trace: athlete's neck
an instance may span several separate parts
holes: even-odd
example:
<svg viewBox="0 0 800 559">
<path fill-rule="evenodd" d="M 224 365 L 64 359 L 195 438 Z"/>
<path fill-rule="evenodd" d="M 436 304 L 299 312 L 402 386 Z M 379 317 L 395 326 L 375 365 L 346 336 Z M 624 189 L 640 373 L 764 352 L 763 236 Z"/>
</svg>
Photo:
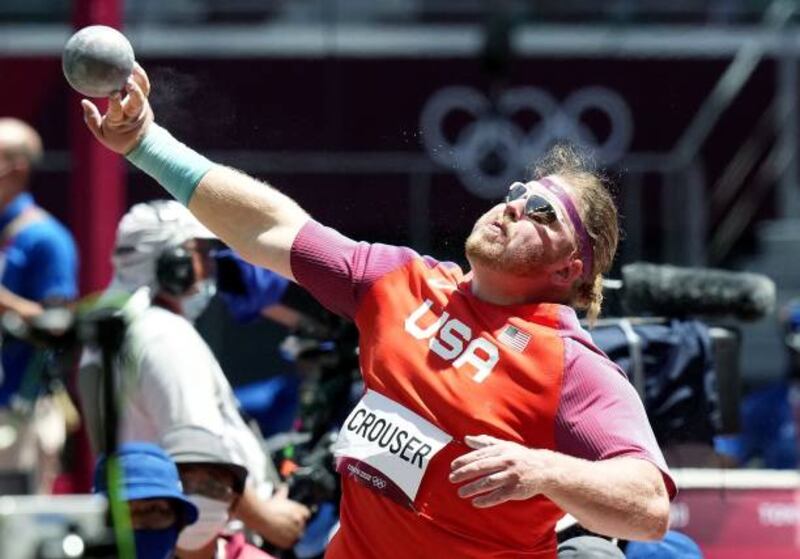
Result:
<svg viewBox="0 0 800 559">
<path fill-rule="evenodd" d="M 478 299 L 493 304 L 503 306 L 544 303 L 565 303 L 568 299 L 569 293 L 557 288 L 547 281 L 548 276 L 545 272 L 540 278 L 514 276 L 504 272 L 481 267 L 473 267 L 472 276 L 471 291 Z"/>
</svg>

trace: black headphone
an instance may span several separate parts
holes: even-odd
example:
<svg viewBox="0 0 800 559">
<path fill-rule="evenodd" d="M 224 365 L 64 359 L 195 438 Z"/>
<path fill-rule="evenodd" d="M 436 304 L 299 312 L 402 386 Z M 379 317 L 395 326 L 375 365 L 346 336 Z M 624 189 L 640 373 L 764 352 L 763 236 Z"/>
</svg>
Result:
<svg viewBox="0 0 800 559">
<path fill-rule="evenodd" d="M 180 296 L 186 293 L 196 282 L 196 276 L 191 252 L 182 246 L 176 246 L 164 250 L 157 258 L 155 270 L 156 280 L 159 288 L 169 294 L 175 296 Z M 164 216 L 162 212 L 166 203 L 160 200 L 147 202 L 154 210 L 156 215 L 161 223 L 175 220 Z"/>
<path fill-rule="evenodd" d="M 156 278 L 159 288 L 169 294 L 175 296 L 179 296 L 184 294 L 196 283 L 196 277 L 193 263 L 192 254 L 185 248 L 181 246 L 177 246 L 166 250 L 160 254 L 156 262 Z"/>
</svg>

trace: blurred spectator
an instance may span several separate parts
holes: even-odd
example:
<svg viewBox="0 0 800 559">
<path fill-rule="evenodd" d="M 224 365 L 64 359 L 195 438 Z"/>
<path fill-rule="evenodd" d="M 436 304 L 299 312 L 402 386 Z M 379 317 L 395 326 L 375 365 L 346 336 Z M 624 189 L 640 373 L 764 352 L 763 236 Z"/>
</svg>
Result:
<svg viewBox="0 0 800 559">
<path fill-rule="evenodd" d="M 239 324 L 250 323 L 260 318 L 266 318 L 283 326 L 291 332 L 323 337 L 329 334 L 329 329 L 310 314 L 297 310 L 296 305 L 307 309 L 310 303 L 318 313 L 323 309 L 314 300 L 300 292 L 300 288 L 292 288 L 287 279 L 269 270 L 255 266 L 245 261 L 230 249 L 216 251 L 215 258 L 219 293 L 231 317 Z M 262 435 L 266 437 L 291 430 L 297 418 L 300 378 L 294 370 L 234 388 L 235 395 L 245 413 L 257 423 Z M 294 361 L 294 356 L 288 356 L 281 350 L 281 357 Z M 284 363 L 287 369 L 295 369 L 288 361 Z"/>
<path fill-rule="evenodd" d="M 263 436 L 267 438 L 293 429 L 297 417 L 301 380 L 297 373 L 292 372 L 273 376 L 267 379 L 235 387 L 235 394 L 245 413 L 256 422 Z"/>
<path fill-rule="evenodd" d="M 113 259 L 114 277 L 105 297 L 110 300 L 117 293 L 131 294 L 122 311 L 130 319 L 121 366 L 116 370 L 119 393 L 123 394 L 118 432 L 122 441 L 145 440 L 158 443 L 168 430 L 177 425 L 192 425 L 204 428 L 223 438 L 232 456 L 247 467 L 250 481 L 245 488 L 236 513 L 248 526 L 279 547 L 290 547 L 301 534 L 309 513 L 307 507 L 288 500 L 280 492 L 268 499 L 278 477 L 269 478 L 269 463 L 258 440 L 242 419 L 231 387 L 212 352 L 191 324 L 203 311 L 216 290 L 211 244 L 214 235 L 202 226 L 186 208 L 174 201 L 156 201 L 136 205 L 122 219 L 118 228 Z M 101 450 L 107 426 L 102 405 L 102 374 L 99 355 L 88 350 L 82 358 L 79 379 L 80 390 L 87 426 L 94 448 Z"/>
<path fill-rule="evenodd" d="M 291 329 L 298 328 L 305 319 L 303 315 L 295 310 L 280 304 L 287 290 L 289 280 L 269 270 L 255 266 L 245 261 L 230 249 L 215 250 L 216 275 L 220 294 L 233 318 L 240 323 L 249 323 L 261 316 L 271 319 Z"/>
<path fill-rule="evenodd" d="M 742 400 L 740 413 L 741 431 L 734 435 L 717 436 L 715 440 L 715 447 L 718 452 L 733 459 L 734 464 L 743 467 L 759 467 L 773 469 L 794 469 L 797 465 L 796 430 L 789 401 L 790 387 L 786 382 L 777 382 L 753 391 Z"/>
<path fill-rule="evenodd" d="M 789 355 L 788 375 L 789 381 L 789 392 L 788 399 L 792 412 L 794 427 L 796 453 L 800 456 L 800 298 L 792 300 L 785 306 L 782 319 L 785 326 L 785 341 Z"/>
<path fill-rule="evenodd" d="M 782 311 L 780 319 L 788 355 L 788 369 L 784 379 L 755 389 L 743 399 L 741 409 L 741 433 L 715 438 L 715 448 L 721 453 L 731 457 L 737 465 L 745 467 L 762 467 L 772 469 L 795 469 L 798 465 L 800 454 L 800 445 L 798 441 L 800 421 L 800 299 L 789 302 Z"/>
<path fill-rule="evenodd" d="M 703 559 L 703 554 L 699 546 L 690 538 L 682 533 L 670 530 L 662 540 L 651 542 L 629 542 L 625 550 L 625 557 L 628 559 Z"/>
<path fill-rule="evenodd" d="M 199 520 L 180 534 L 177 545 L 177 556 L 183 559 L 246 559 L 269 558 L 268 554 L 245 542 L 244 535 L 240 532 L 233 534 L 224 534 L 227 525 L 240 500 L 245 487 L 248 471 L 231 457 L 221 438 L 203 427 L 184 425 L 170 429 L 162 438 L 162 446 L 176 463 L 186 496 L 199 510 Z"/>
<path fill-rule="evenodd" d="M 785 307 L 782 314 L 782 320 L 784 327 L 785 341 L 789 354 L 789 377 L 793 383 L 800 383 L 800 297 L 790 301 Z"/>
<path fill-rule="evenodd" d="M 38 315 L 44 306 L 64 304 L 77 297 L 77 257 L 74 241 L 63 225 L 36 204 L 28 188 L 33 169 L 42 156 L 42 142 L 36 131 L 24 122 L 13 118 L 0 118 L 0 284 L 0 312 L 14 311 L 26 320 Z M 33 347 L 23 341 L 6 337 L 2 345 L 2 370 L 0 374 L 0 422 L 4 435 L 0 441 L 0 471 L 26 473 L 32 477 L 32 485 L 42 490 L 48 490 L 58 469 L 58 458 L 65 439 L 64 419 L 54 399 L 42 395 L 47 388 L 40 381 L 42 363 L 34 357 Z"/>
<path fill-rule="evenodd" d="M 172 557 L 180 533 L 186 526 L 194 525 L 198 518 L 198 508 L 183 495 L 181 483 L 175 464 L 163 450 L 154 444 L 142 442 L 130 442 L 122 445 L 116 453 L 122 476 L 122 495 L 128 504 L 137 558 L 162 559 Z M 104 455 L 97 463 L 94 476 L 94 491 L 108 496 L 108 460 Z"/>
<path fill-rule="evenodd" d="M 624 554 L 615 543 L 605 538 L 585 535 L 571 538 L 563 542 L 558 545 L 558 559 L 624 559 Z"/>
</svg>

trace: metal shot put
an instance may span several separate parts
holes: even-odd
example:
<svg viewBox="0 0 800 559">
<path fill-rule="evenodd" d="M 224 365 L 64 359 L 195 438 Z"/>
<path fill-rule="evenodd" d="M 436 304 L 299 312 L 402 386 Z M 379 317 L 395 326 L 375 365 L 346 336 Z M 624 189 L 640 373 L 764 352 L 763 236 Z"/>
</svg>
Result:
<svg viewBox="0 0 800 559">
<path fill-rule="evenodd" d="M 106 97 L 116 92 L 122 91 L 128 78 L 132 73 L 134 65 L 134 53 L 131 45 L 124 35 L 111 27 L 95 25 L 78 30 L 66 43 L 62 57 L 62 70 L 71 87 L 80 93 L 90 97 Z"/>
</svg>

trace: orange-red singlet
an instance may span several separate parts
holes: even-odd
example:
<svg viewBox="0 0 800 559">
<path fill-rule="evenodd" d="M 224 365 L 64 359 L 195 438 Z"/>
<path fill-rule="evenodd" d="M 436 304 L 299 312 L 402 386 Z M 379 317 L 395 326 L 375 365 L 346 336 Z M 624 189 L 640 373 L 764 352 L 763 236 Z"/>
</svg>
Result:
<svg viewBox="0 0 800 559">
<path fill-rule="evenodd" d="M 531 447 L 558 450 L 556 427 L 565 368 L 565 334 L 559 329 L 566 306 L 545 304 L 504 307 L 485 303 L 472 295 L 469 280 L 458 267 L 421 257 L 409 249 L 356 243 L 312 221 L 300 233 L 292 250 L 292 269 L 296 279 L 330 309 L 355 319 L 360 333 L 360 363 L 366 387 L 396 402 L 452 436 L 452 441 L 430 460 L 412 507 L 405 507 L 367 486 L 358 476 L 344 474 L 340 529 L 325 555 L 331 559 L 363 559 L 556 557 L 555 523 L 564 513 L 544 496 L 479 510 L 457 495 L 457 487 L 447 480 L 452 460 L 471 450 L 462 443 L 466 435 L 487 434 Z M 652 458 L 665 472 L 660 455 Z M 648 440 L 641 447 L 651 448 Z"/>
</svg>

